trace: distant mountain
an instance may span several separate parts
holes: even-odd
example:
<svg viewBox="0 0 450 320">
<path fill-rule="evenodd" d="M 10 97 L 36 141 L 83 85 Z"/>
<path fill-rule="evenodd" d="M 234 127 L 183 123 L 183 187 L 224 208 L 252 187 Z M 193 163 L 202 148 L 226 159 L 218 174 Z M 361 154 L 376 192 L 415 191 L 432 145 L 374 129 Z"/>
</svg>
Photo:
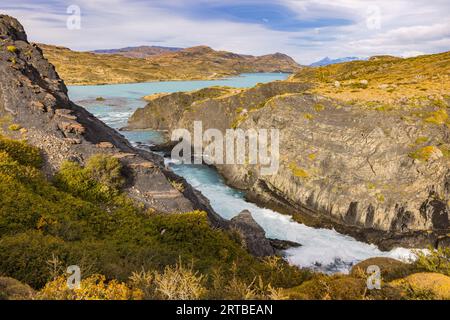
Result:
<svg viewBox="0 0 450 320">
<path fill-rule="evenodd" d="M 155 46 L 139 46 L 135 47 L 128 47 L 117 49 L 104 49 L 92 51 L 93 53 L 100 54 L 116 54 L 131 58 L 145 58 L 151 56 L 162 54 L 170 52 L 174 52 L 182 50 L 182 48 L 173 47 Z"/>
<path fill-rule="evenodd" d="M 367 60 L 366 58 L 356 57 L 346 57 L 334 59 L 330 59 L 329 57 L 325 57 L 325 58 L 321 60 L 314 63 L 310 64 L 311 67 L 323 66 L 340 63 L 353 61 L 362 60 Z"/>
</svg>

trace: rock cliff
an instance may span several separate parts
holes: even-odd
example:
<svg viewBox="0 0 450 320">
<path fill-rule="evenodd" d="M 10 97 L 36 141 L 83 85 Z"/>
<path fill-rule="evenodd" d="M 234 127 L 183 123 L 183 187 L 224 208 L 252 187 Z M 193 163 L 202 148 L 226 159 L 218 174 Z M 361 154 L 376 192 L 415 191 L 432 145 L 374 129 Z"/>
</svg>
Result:
<svg viewBox="0 0 450 320">
<path fill-rule="evenodd" d="M 448 243 L 449 225 L 449 197 L 450 173 L 449 156 L 448 95 L 428 95 L 426 90 L 405 89 L 399 104 L 386 102 L 360 104 L 327 96 L 325 92 L 314 91 L 322 85 L 302 77 L 301 72 L 290 80 L 259 85 L 247 90 L 213 89 L 207 98 L 201 92 L 177 93 L 150 98 L 147 107 L 139 110 L 130 118 L 129 126 L 135 128 L 150 128 L 172 130 L 178 128 L 192 129 L 193 120 L 203 121 L 203 130 L 214 128 L 224 131 L 229 128 L 252 129 L 259 128 L 280 130 L 280 168 L 276 174 L 261 176 L 259 165 L 215 165 L 229 184 L 246 191 L 248 198 L 266 206 L 291 214 L 300 221 L 315 226 L 332 227 L 365 241 L 375 243 L 386 249 L 398 245 L 413 247 Z M 338 88 L 333 79 L 327 90 L 332 86 L 341 95 L 351 95 L 350 89 Z M 429 56 L 414 61 L 415 65 L 422 63 L 422 70 L 427 71 Z M 380 67 L 372 68 L 372 63 L 380 64 L 379 60 L 372 59 L 362 66 L 380 72 Z M 447 53 L 435 58 L 444 63 Z M 339 66 L 349 74 L 350 66 Z M 361 82 L 361 87 L 367 87 L 367 81 Z M 398 58 L 400 64 L 410 63 Z M 354 92 L 355 86 L 348 86 Z"/>
</svg>

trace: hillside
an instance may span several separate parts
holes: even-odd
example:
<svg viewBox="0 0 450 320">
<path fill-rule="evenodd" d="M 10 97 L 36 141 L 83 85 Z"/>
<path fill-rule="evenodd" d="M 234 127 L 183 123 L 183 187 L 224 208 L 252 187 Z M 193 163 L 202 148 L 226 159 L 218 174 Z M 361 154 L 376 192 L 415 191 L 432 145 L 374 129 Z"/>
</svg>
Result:
<svg viewBox="0 0 450 320">
<path fill-rule="evenodd" d="M 366 61 L 357 61 L 314 68 L 305 68 L 291 77 L 292 81 L 308 82 L 314 83 L 315 88 L 312 92 L 347 102 L 354 102 L 358 104 L 374 105 L 374 107 L 380 107 L 384 102 L 390 107 L 413 104 L 417 100 L 434 96 L 438 99 L 450 93 L 450 51 L 438 54 L 427 55 L 404 59 L 390 56 L 375 56 Z"/>
<path fill-rule="evenodd" d="M 216 51 L 208 47 L 200 46 L 173 52 L 168 52 L 152 56 L 148 56 L 144 59 L 132 58 L 117 54 L 97 54 L 90 52 L 81 52 L 73 51 L 67 48 L 39 44 L 43 51 L 46 58 L 53 64 L 67 85 L 101 84 L 143 82 L 167 80 L 190 80 L 215 79 L 227 76 L 255 72 L 294 72 L 300 68 L 292 58 L 279 53 L 257 57 L 237 54 L 223 51 Z"/>
</svg>

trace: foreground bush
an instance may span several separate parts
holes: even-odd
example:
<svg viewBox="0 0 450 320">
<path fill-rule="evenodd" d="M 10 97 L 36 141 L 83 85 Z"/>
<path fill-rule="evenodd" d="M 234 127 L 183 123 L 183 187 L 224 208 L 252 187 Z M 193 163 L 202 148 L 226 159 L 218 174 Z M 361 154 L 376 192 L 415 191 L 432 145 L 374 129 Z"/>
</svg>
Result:
<svg viewBox="0 0 450 320">
<path fill-rule="evenodd" d="M 376 257 L 374 258 L 370 258 L 360 262 L 353 266 L 351 271 L 351 275 L 357 277 L 367 278 L 367 268 L 372 265 L 376 265 L 380 268 L 382 280 L 388 282 L 397 279 L 405 277 L 412 273 L 417 272 L 418 269 L 415 265 L 403 262 L 392 258 L 380 257 Z"/>
<path fill-rule="evenodd" d="M 125 284 L 114 280 L 107 282 L 105 276 L 101 275 L 94 275 L 81 281 L 80 288 L 68 289 L 66 277 L 61 276 L 47 284 L 36 296 L 37 299 L 46 300 L 137 300 L 142 299 L 143 293 L 138 290 L 132 290 Z"/>
<path fill-rule="evenodd" d="M 185 275 L 192 271 L 192 280 L 201 277 L 201 286 L 188 295 L 193 299 L 202 296 L 205 287 L 207 297 L 226 297 L 225 290 L 214 290 L 213 271 L 221 269 L 222 289 L 233 279 L 248 284 L 260 276 L 266 287 L 269 283 L 274 287 L 287 287 L 300 284 L 309 276 L 309 272 L 290 266 L 284 261 L 262 261 L 251 256 L 234 238 L 224 231 L 211 228 L 206 213 L 197 211 L 189 213 L 169 215 L 149 214 L 120 191 L 124 179 L 119 173 L 123 170 L 117 161 L 105 156 L 94 156 L 84 167 L 72 162 L 66 162 L 53 181 L 48 181 L 39 169 L 41 161 L 38 150 L 23 143 L 2 138 L 0 145 L 0 255 L 0 273 L 28 284 L 37 290 L 65 273 L 65 268 L 70 265 L 77 265 L 81 268 L 82 278 L 87 279 L 94 274 L 103 274 L 108 284 L 112 279 L 124 284 L 133 273 L 139 270 L 150 270 L 161 289 L 156 292 L 156 298 L 170 298 L 175 294 L 161 288 L 173 288 L 173 284 L 164 280 L 169 273 L 180 272 Z M 181 260 L 191 262 L 192 267 L 188 271 L 175 266 Z M 180 288 L 184 278 L 179 278 L 175 283 Z"/>
</svg>

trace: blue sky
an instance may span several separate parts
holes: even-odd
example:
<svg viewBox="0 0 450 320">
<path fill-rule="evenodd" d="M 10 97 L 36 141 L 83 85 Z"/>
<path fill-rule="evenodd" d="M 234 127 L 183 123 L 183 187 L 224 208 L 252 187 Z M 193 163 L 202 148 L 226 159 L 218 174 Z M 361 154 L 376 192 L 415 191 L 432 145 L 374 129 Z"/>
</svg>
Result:
<svg viewBox="0 0 450 320">
<path fill-rule="evenodd" d="M 0 3 L 0 11 L 17 17 L 26 28 L 30 41 L 61 45 L 77 50 L 88 50 L 143 45 L 157 45 L 183 47 L 207 44 L 215 49 L 257 55 L 279 52 L 287 53 L 301 63 L 308 64 L 327 56 L 334 58 L 346 56 L 367 56 L 379 54 L 392 54 L 402 56 L 411 56 L 423 53 L 432 53 L 450 50 L 450 1 L 444 0 L 264 0 L 182 0 L 18 0 L 8 3 Z M 71 5 L 77 5 L 81 11 L 81 29 L 70 30 L 65 26 L 68 18 L 67 8 Z"/>
</svg>

